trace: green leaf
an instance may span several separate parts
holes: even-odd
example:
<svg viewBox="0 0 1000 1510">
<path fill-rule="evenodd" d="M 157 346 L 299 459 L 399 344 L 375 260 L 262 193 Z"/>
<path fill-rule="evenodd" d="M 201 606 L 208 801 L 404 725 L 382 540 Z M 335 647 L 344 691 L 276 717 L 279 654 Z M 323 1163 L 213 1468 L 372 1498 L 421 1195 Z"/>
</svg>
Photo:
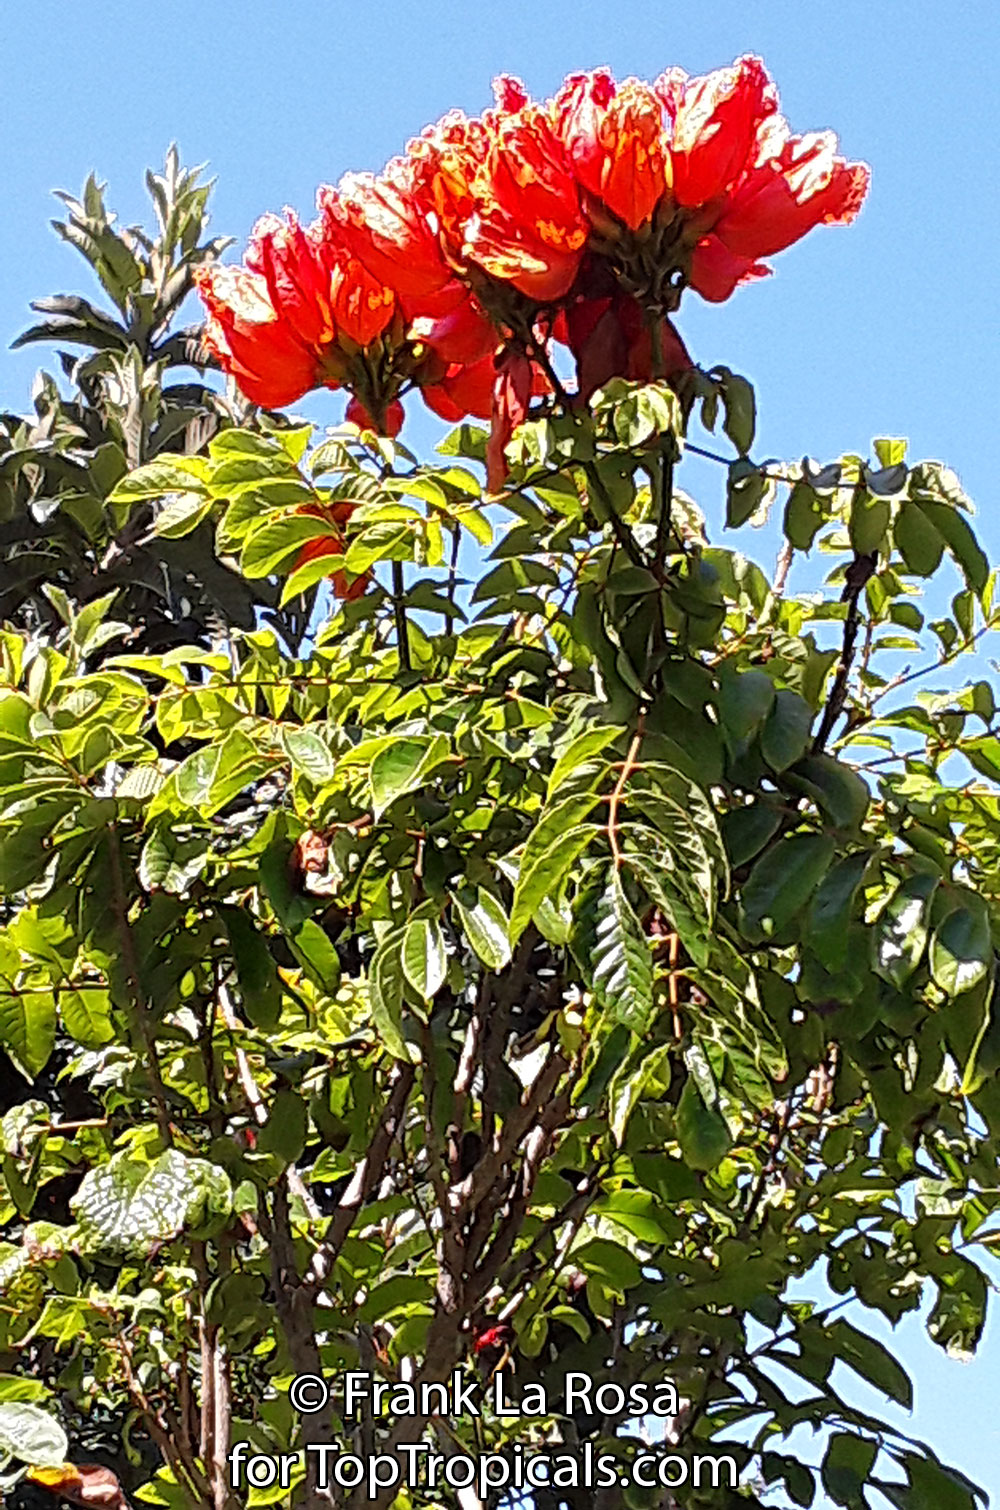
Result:
<svg viewBox="0 0 1000 1510">
<path fill-rule="evenodd" d="M 295 769 L 316 785 L 321 785 L 332 780 L 335 774 L 335 765 L 331 752 L 319 734 L 312 728 L 283 726 L 281 732 L 281 742 Z"/>
<path fill-rule="evenodd" d="M 919 964 L 927 944 L 929 915 L 934 896 L 939 884 L 939 877 L 928 872 L 918 872 L 904 880 L 897 888 L 878 918 L 874 937 L 876 972 L 898 989 L 902 989 Z"/>
<path fill-rule="evenodd" d="M 731 464 L 728 471 L 726 522 L 728 528 L 738 527 L 747 522 L 760 506 L 768 489 L 768 481 L 763 472 L 746 459 L 742 458 Z"/>
<path fill-rule="evenodd" d="M 142 850 L 138 872 L 141 885 L 149 892 L 162 891 L 184 896 L 192 882 L 205 871 L 209 858 L 209 845 L 204 837 L 183 838 L 175 830 L 165 824 L 154 828 Z"/>
<path fill-rule="evenodd" d="M 830 971 L 841 971 L 846 966 L 849 936 L 848 927 L 853 915 L 856 895 L 871 860 L 870 851 L 860 851 L 838 861 L 822 880 L 812 900 L 805 937 L 810 948 Z"/>
<path fill-rule="evenodd" d="M 907 1451 L 901 1457 L 907 1471 L 912 1498 L 908 1495 L 895 1502 L 904 1504 L 906 1510 L 925 1510 L 928 1506 L 936 1510 L 978 1510 L 977 1500 L 968 1481 L 939 1463 Z M 979 1495 L 984 1501 L 986 1495 Z"/>
<path fill-rule="evenodd" d="M 741 454 L 746 455 L 753 445 L 756 423 L 756 413 L 754 389 L 748 380 L 725 367 L 717 367 L 712 370 L 712 376 L 718 375 L 722 390 L 725 413 L 723 424 L 724 432 Z"/>
<path fill-rule="evenodd" d="M 480 887 L 478 891 L 476 904 L 466 909 L 456 897 L 454 900 L 465 934 L 475 954 L 489 970 L 496 972 L 504 968 L 511 958 L 511 946 L 509 937 L 507 916 L 501 904 L 491 893 Z"/>
<path fill-rule="evenodd" d="M 644 1055 L 637 1066 L 631 1056 L 627 1057 L 611 1080 L 608 1094 L 611 1131 L 618 1146 L 623 1144 L 630 1119 L 639 1101 L 652 1081 L 669 1084 L 672 1069 L 673 1045 L 663 1044 Z"/>
<path fill-rule="evenodd" d="M 171 1239 L 186 1228 L 192 1231 L 204 1222 L 209 1208 L 223 1214 L 232 1191 L 224 1171 L 204 1160 L 187 1157 L 174 1148 L 165 1152 L 152 1165 L 141 1163 L 129 1150 L 113 1155 L 109 1161 L 88 1172 L 70 1203 L 79 1223 L 77 1246 L 81 1252 L 109 1258 L 148 1253 L 156 1246 Z"/>
<path fill-rule="evenodd" d="M 895 542 L 908 570 L 917 575 L 927 577 L 933 575 L 940 563 L 945 543 L 943 537 L 919 504 L 908 501 L 901 506 L 894 525 Z"/>
<path fill-rule="evenodd" d="M 311 918 L 307 918 L 291 933 L 287 935 L 289 945 L 302 966 L 321 989 L 333 994 L 339 986 L 341 977 L 339 957 L 335 947 L 321 926 Z"/>
<path fill-rule="evenodd" d="M 807 793 L 835 827 L 850 829 L 856 828 L 864 819 L 870 800 L 869 788 L 858 773 L 832 756 L 818 753 L 802 760 L 787 774 L 791 785 Z"/>
<path fill-rule="evenodd" d="M 529 859 L 526 849 L 516 883 L 509 927 L 509 939 L 513 945 L 521 935 L 542 903 L 552 901 L 575 862 L 594 839 L 598 831 L 594 825 L 578 824 L 552 839 L 550 845 L 540 853 L 534 852 Z"/>
<path fill-rule="evenodd" d="M 882 467 L 890 467 L 905 464 L 908 441 L 901 437 L 880 437 L 873 440 L 873 449 Z"/>
<path fill-rule="evenodd" d="M 827 1330 L 838 1357 L 850 1366 L 853 1371 L 898 1404 L 909 1410 L 913 1404 L 913 1387 L 908 1374 L 892 1353 L 876 1338 L 859 1330 L 843 1319 L 838 1319 Z"/>
<path fill-rule="evenodd" d="M 809 743 L 813 712 L 809 705 L 798 693 L 786 688 L 779 688 L 775 694 L 774 703 L 761 734 L 761 752 L 772 770 L 781 773 L 804 755 Z"/>
<path fill-rule="evenodd" d="M 288 567 L 306 542 L 310 539 L 328 537 L 332 528 L 320 518 L 299 514 L 261 524 L 253 530 L 244 543 L 240 557 L 240 568 L 245 578 L 256 579 L 265 577 Z"/>
<path fill-rule="evenodd" d="M 620 1190 L 601 1197 L 592 1209 L 595 1215 L 608 1220 L 642 1242 L 654 1244 L 663 1244 L 671 1241 L 678 1233 L 665 1224 L 676 1223 L 676 1219 L 665 1210 L 660 1200 L 647 1191 Z"/>
<path fill-rule="evenodd" d="M 760 671 L 747 671 L 725 675 L 721 681 L 719 691 L 719 711 L 723 728 L 731 746 L 748 737 L 760 727 L 768 717 L 775 702 L 775 686 L 770 677 Z"/>
<path fill-rule="evenodd" d="M 446 978 L 448 957 L 443 933 L 438 918 L 413 918 L 407 924 L 404 931 L 402 950 L 402 966 L 405 977 L 421 997 L 429 1001 L 438 993 Z"/>
<path fill-rule="evenodd" d="M 292 571 L 283 584 L 279 606 L 284 607 L 294 598 L 308 591 L 316 585 L 344 567 L 345 558 L 342 554 L 332 553 L 318 556 Z"/>
<path fill-rule="evenodd" d="M 550 803 L 566 778 L 572 775 L 595 756 L 599 754 L 618 737 L 625 732 L 623 727 L 610 725 L 587 730 L 575 737 L 557 760 L 548 781 L 546 803 Z"/>
<path fill-rule="evenodd" d="M 306 1145 L 309 1123 L 307 1107 L 299 1094 L 291 1090 L 282 1090 L 277 1093 L 271 1105 L 269 1119 L 261 1130 L 258 1139 L 258 1147 L 262 1152 L 274 1154 L 286 1165 L 296 1163 L 300 1158 Z"/>
<path fill-rule="evenodd" d="M 173 494 L 206 496 L 207 482 L 211 474 L 211 464 L 203 458 L 178 456 L 158 459 L 132 471 L 119 482 L 110 495 L 108 501 L 111 505 L 158 499 Z"/>
<path fill-rule="evenodd" d="M 813 487 L 803 479 L 799 479 L 791 489 L 786 505 L 783 525 L 784 533 L 790 544 L 797 549 L 808 551 L 812 546 L 816 535 L 827 517 L 823 502 Z"/>
<path fill-rule="evenodd" d="M 526 840 L 521 858 L 509 929 L 512 945 L 521 936 L 541 903 L 554 897 L 569 868 L 595 836 L 598 829 L 582 822 L 597 805 L 597 794 L 586 791 L 571 797 L 565 797 L 552 808 L 545 808 Z"/>
<path fill-rule="evenodd" d="M 285 933 L 295 933 L 312 914 L 316 905 L 315 900 L 294 890 L 289 879 L 289 863 L 293 848 L 281 832 L 281 836 L 268 845 L 261 855 L 259 866 L 259 874 L 262 890 Z"/>
<path fill-rule="evenodd" d="M 69 1457 L 69 1442 L 59 1422 L 36 1405 L 23 1401 L 2 1401 L 0 1405 L 0 1455 L 7 1455 L 33 1467 L 60 1467 Z"/>
<path fill-rule="evenodd" d="M 98 1048 L 112 1041 L 116 1034 L 111 1016 L 109 992 L 103 989 L 82 987 L 78 989 L 62 989 L 59 995 L 59 1013 L 66 1032 L 77 1042 L 86 1048 Z"/>
<path fill-rule="evenodd" d="M 966 519 L 949 504 L 922 501 L 919 505 L 928 521 L 943 538 L 952 556 L 962 570 L 969 588 L 979 596 L 983 593 L 989 578 L 989 562 Z"/>
<path fill-rule="evenodd" d="M 858 554 L 869 554 L 875 552 L 883 543 L 890 519 L 891 507 L 888 498 L 875 496 L 861 489 L 856 489 L 852 498 L 849 525 L 849 536 L 852 547 Z"/>
<path fill-rule="evenodd" d="M 154 534 L 161 538 L 174 539 L 182 537 L 193 532 L 212 510 L 214 501 L 211 497 L 195 492 L 187 492 L 175 498 L 157 513 L 154 523 Z"/>
<path fill-rule="evenodd" d="M 274 1027 L 280 1015 L 281 1003 L 281 989 L 276 967 L 264 936 L 258 931 L 250 914 L 245 908 L 234 906 L 220 906 L 218 910 L 228 934 L 236 966 L 237 978 L 243 1008 L 252 1025 L 265 1029 Z"/>
<path fill-rule="evenodd" d="M 613 868 L 593 904 L 581 920 L 585 941 L 580 953 L 586 955 L 586 965 L 592 989 L 613 1020 L 624 1024 L 637 1033 L 645 1032 L 652 1022 L 654 1011 L 652 962 L 649 945 L 625 892 L 620 873 Z"/>
<path fill-rule="evenodd" d="M 571 1260 L 574 1266 L 588 1276 L 595 1276 L 607 1282 L 621 1294 L 641 1284 L 642 1275 L 639 1266 L 632 1254 L 623 1247 L 602 1238 L 591 1239 L 571 1250 Z"/>
<path fill-rule="evenodd" d="M 723 816 L 722 832 L 730 865 L 734 868 L 740 868 L 760 852 L 775 834 L 781 825 L 781 813 L 777 808 L 760 799 L 744 806 L 732 809 Z"/>
<path fill-rule="evenodd" d="M 983 979 L 993 963 L 993 953 L 988 912 L 982 900 L 972 893 L 960 893 L 961 899 L 936 926 L 930 945 L 930 966 L 933 979 L 951 998 L 969 990 Z"/>
<path fill-rule="evenodd" d="M 864 1507 L 862 1493 L 879 1452 L 878 1443 L 853 1433 L 836 1433 L 830 1439 L 821 1469 L 822 1480 L 827 1492 L 837 1505 L 849 1507 Z"/>
<path fill-rule="evenodd" d="M 732 1140 L 726 1121 L 715 1108 L 707 1105 L 694 1075 L 688 1073 L 675 1118 L 677 1136 L 685 1164 L 690 1168 L 701 1171 L 708 1171 L 716 1168 L 732 1147 Z"/>
<path fill-rule="evenodd" d="M 808 1510 L 815 1498 L 815 1484 L 811 1473 L 807 1467 L 798 1461 L 781 1454 L 765 1451 L 762 1455 L 762 1476 L 767 1484 L 772 1484 L 779 1478 L 783 1481 L 787 1493 L 794 1503 Z"/>
<path fill-rule="evenodd" d="M 811 832 L 784 837 L 758 860 L 743 889 L 741 931 L 752 942 L 762 942 L 780 933 L 795 915 L 803 912 L 813 892 L 827 870 L 835 850 L 833 839 Z"/>
<path fill-rule="evenodd" d="M 29 1079 L 34 1079 L 46 1065 L 54 1049 L 57 1023 L 55 1002 L 51 993 L 15 988 L 0 977 L 0 1040 Z"/>
<path fill-rule="evenodd" d="M 399 797 L 423 785 L 429 772 L 448 758 L 450 745 L 444 735 L 404 737 L 394 740 L 374 756 L 368 774 L 372 796 L 374 817 L 378 818 Z"/>
<path fill-rule="evenodd" d="M 375 1025 L 386 1047 L 397 1059 L 409 1058 L 403 1034 L 402 1008 L 403 1004 L 403 972 L 401 954 L 403 930 L 396 930 L 382 939 L 373 957 L 369 973 L 369 994 Z"/>
</svg>

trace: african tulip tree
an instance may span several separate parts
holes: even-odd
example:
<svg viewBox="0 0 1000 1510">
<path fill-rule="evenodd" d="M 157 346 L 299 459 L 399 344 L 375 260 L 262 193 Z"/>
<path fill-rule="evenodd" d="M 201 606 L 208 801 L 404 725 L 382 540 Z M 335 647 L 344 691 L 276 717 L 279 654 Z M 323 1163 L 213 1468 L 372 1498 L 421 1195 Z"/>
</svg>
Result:
<svg viewBox="0 0 1000 1510">
<path fill-rule="evenodd" d="M 822 467 L 754 462 L 754 391 L 726 367 L 700 368 L 677 327 L 686 290 L 720 305 L 813 227 L 852 221 L 869 185 L 827 132 L 794 136 L 757 58 L 702 78 L 575 75 L 543 103 L 506 78 L 480 119 L 449 113 L 384 170 L 320 189 L 318 220 L 265 216 L 238 266 L 201 239 L 205 191 L 175 161 L 150 181 L 159 234 L 114 231 L 95 183 L 69 208 L 76 241 L 100 270 L 118 315 L 76 298 L 44 301 L 32 338 L 84 344 L 70 399 L 43 382 L 36 421 L 3 422 L 4 575 L 0 707 L 0 1036 L 6 1049 L 0 1319 L 0 1438 L 24 1495 L 57 1493 L 77 1504 L 421 1506 L 693 1506 L 812 1502 L 819 1484 L 838 1505 L 859 1506 L 878 1485 L 904 1510 L 976 1506 L 977 1491 L 919 1442 L 851 1403 L 845 1369 L 906 1406 L 911 1382 L 863 1322 L 865 1306 L 894 1321 L 934 1293 L 930 1332 L 953 1353 L 976 1347 L 988 1289 L 974 1252 L 996 1242 L 1000 1044 L 994 1007 L 998 796 L 993 691 L 957 670 L 993 617 L 993 580 L 955 474 L 885 438 Z M 727 442 L 725 519 L 678 488 L 691 431 L 720 420 Z M 784 543 L 773 575 L 718 540 L 782 502 Z M 411 392 L 457 428 L 423 461 L 397 438 Z M 346 422 L 323 435 L 282 411 L 317 388 L 347 391 Z M 958 572 L 950 613 L 925 628 L 920 583 Z M 822 592 L 791 593 L 817 537 L 833 565 Z M 229 375 L 226 392 L 167 379 L 191 360 Z M 205 330 L 169 333 L 181 299 L 197 287 Z M 803 1424 L 822 1429 L 820 1457 L 799 1451 Z M 915 704 L 908 691 L 933 674 L 943 689 Z M 973 773 L 959 786 L 943 766 L 955 754 Z M 349 1409 L 347 1374 L 369 1380 Z"/>
</svg>

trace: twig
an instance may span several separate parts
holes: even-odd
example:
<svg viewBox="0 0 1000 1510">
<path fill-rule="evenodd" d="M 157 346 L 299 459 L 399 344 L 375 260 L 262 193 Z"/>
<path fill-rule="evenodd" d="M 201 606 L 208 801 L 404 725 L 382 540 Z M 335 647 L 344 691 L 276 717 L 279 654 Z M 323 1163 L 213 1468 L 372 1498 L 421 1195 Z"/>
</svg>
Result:
<svg viewBox="0 0 1000 1510">
<path fill-rule="evenodd" d="M 637 758 L 644 734 L 644 713 L 640 712 L 637 729 L 619 775 L 617 783 L 609 799 L 607 826 L 608 837 L 616 870 L 620 870 L 623 862 L 617 841 L 617 818 L 619 805 L 629 778 L 636 769 Z"/>
<path fill-rule="evenodd" d="M 843 709 L 846 700 L 860 620 L 859 600 L 866 584 L 875 571 L 876 561 L 874 554 L 857 554 L 847 572 L 847 579 L 842 599 L 848 603 L 848 611 L 844 622 L 841 655 L 834 681 L 812 749 L 814 754 L 822 752 Z"/>
<path fill-rule="evenodd" d="M 397 638 L 400 669 L 408 674 L 412 669 L 405 604 L 405 592 L 402 563 L 394 560 L 391 565 L 393 606 Z"/>
</svg>

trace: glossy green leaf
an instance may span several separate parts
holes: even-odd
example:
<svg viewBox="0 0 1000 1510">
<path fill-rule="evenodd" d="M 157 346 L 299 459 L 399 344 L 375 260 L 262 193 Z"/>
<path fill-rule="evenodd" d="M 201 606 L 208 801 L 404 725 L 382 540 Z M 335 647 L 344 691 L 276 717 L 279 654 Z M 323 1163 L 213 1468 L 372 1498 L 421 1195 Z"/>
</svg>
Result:
<svg viewBox="0 0 1000 1510">
<path fill-rule="evenodd" d="M 474 952 L 488 969 L 495 972 L 504 968 L 510 960 L 511 954 L 508 920 L 502 905 L 491 893 L 480 886 L 475 905 L 466 908 L 456 897 L 455 905 L 466 936 Z"/>
<path fill-rule="evenodd" d="M 398 798 L 422 785 L 427 774 L 447 758 L 449 751 L 448 742 L 443 735 L 406 737 L 395 740 L 375 755 L 368 771 L 375 817 L 379 817 Z"/>
<path fill-rule="evenodd" d="M 926 948 L 930 910 L 940 878 L 928 872 L 917 872 L 902 881 L 879 916 L 874 936 L 875 970 L 897 988 L 902 988 L 918 966 Z"/>
<path fill-rule="evenodd" d="M 863 1506 L 862 1493 L 879 1452 L 879 1442 L 851 1433 L 838 1432 L 830 1438 L 823 1461 L 821 1473 L 823 1485 L 833 1501 L 838 1505 L 849 1507 Z"/>
<path fill-rule="evenodd" d="M 933 979 L 950 996 L 957 996 L 971 989 L 984 978 L 992 965 L 994 957 L 988 913 L 982 900 L 973 893 L 958 893 L 959 899 L 936 926 L 930 943 L 930 966 Z"/>
<path fill-rule="evenodd" d="M 896 545 L 908 570 L 919 576 L 926 577 L 932 576 L 940 564 L 945 542 L 940 532 L 918 503 L 905 502 L 901 507 L 894 524 L 894 533 Z"/>
<path fill-rule="evenodd" d="M 799 694 L 787 688 L 779 688 L 775 693 L 774 702 L 761 733 L 761 751 L 770 768 L 777 772 L 784 771 L 802 757 L 808 747 L 814 711 Z"/>
<path fill-rule="evenodd" d="M 700 1171 L 709 1171 L 717 1167 L 732 1147 L 732 1138 L 725 1120 L 716 1108 L 707 1105 L 693 1074 L 688 1074 L 676 1114 L 676 1128 L 683 1158 L 688 1167 Z"/>
<path fill-rule="evenodd" d="M 57 1420 L 46 1411 L 28 1401 L 0 1401 L 0 1454 L 15 1458 L 21 1463 L 43 1468 L 60 1467 L 69 1457 L 69 1445 L 65 1432 Z"/>
<path fill-rule="evenodd" d="M 308 727 L 298 728 L 283 726 L 281 733 L 282 745 L 289 756 L 295 769 L 316 785 L 321 785 L 333 779 L 335 767 L 331 752 L 317 731 Z"/>
<path fill-rule="evenodd" d="M 0 1040 L 28 1077 L 33 1079 L 45 1067 L 54 1049 L 57 1023 L 55 1002 L 52 994 L 16 986 L 0 977 Z"/>
<path fill-rule="evenodd" d="M 741 930 L 751 942 L 761 942 L 781 932 L 795 915 L 804 912 L 813 892 L 827 870 L 835 852 L 833 840 L 813 832 L 785 836 L 765 852 L 754 866 L 743 889 Z"/>
<path fill-rule="evenodd" d="M 653 973 L 649 945 L 623 886 L 620 873 L 613 868 L 605 883 L 595 895 L 582 920 L 581 955 L 586 955 L 586 968 L 593 991 L 613 1020 L 622 1023 L 638 1033 L 645 1031 L 651 1023 L 655 1008 L 652 991 Z"/>
<path fill-rule="evenodd" d="M 815 754 L 802 759 L 788 774 L 788 778 L 796 789 L 806 792 L 834 826 L 847 829 L 856 828 L 864 819 L 870 800 L 870 792 L 862 777 L 844 763 L 827 754 Z"/>
<path fill-rule="evenodd" d="M 871 554 L 882 546 L 890 520 L 891 508 L 889 499 L 856 489 L 852 498 L 849 522 L 849 536 L 852 547 L 858 554 Z"/>
<path fill-rule="evenodd" d="M 437 918 L 418 917 L 408 921 L 404 932 L 401 957 L 404 975 L 417 993 L 429 1002 L 444 984 L 447 972 L 447 952 L 441 926 Z"/>
<path fill-rule="evenodd" d="M 842 970 L 846 964 L 849 938 L 849 924 L 854 913 L 858 891 L 871 860 L 870 851 L 859 851 L 835 863 L 820 883 L 812 899 L 805 938 L 809 946 L 829 970 Z"/>
</svg>

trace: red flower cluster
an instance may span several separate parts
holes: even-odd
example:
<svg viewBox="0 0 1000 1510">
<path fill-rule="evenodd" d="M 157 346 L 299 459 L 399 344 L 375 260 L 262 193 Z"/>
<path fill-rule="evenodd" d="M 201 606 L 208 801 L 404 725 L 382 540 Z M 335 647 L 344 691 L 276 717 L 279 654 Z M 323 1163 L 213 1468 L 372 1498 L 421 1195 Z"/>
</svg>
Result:
<svg viewBox="0 0 1000 1510">
<path fill-rule="evenodd" d="M 532 102 L 516 79 L 497 80 L 495 107 L 472 120 L 455 111 L 427 129 L 378 175 L 352 175 L 318 192 L 320 219 L 303 229 L 291 214 L 259 223 L 241 268 L 213 266 L 199 273 L 199 287 L 209 311 L 206 344 L 251 400 L 274 408 L 293 402 L 312 388 L 345 386 L 354 395 L 348 416 L 390 435 L 401 425 L 400 396 L 413 386 L 442 418 L 492 417 L 489 485 L 503 484 L 505 446 L 535 395 L 552 392 L 551 343 L 568 346 L 577 366 L 577 392 L 583 400 L 612 376 L 669 379 L 691 363 L 671 320 L 686 285 L 713 302 L 769 271 L 763 261 L 822 223 L 847 223 L 855 217 L 868 188 L 868 168 L 839 157 L 830 132 L 795 136 L 777 110 L 777 93 L 759 58 L 745 57 L 700 79 L 672 69 L 653 82 L 615 80 L 606 69 L 570 76 L 552 100 Z"/>
</svg>

